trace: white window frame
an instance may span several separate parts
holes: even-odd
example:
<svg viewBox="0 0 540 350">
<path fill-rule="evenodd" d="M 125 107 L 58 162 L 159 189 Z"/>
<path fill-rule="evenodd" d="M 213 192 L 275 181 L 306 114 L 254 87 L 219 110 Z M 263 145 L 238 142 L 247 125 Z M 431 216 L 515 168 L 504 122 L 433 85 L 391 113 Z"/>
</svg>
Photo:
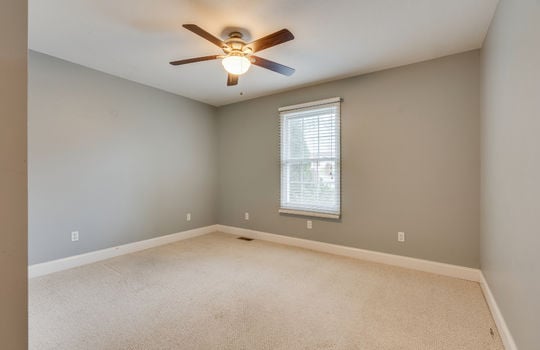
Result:
<svg viewBox="0 0 540 350">
<path fill-rule="evenodd" d="M 280 118 L 280 179 L 281 184 L 280 199 L 280 207 L 279 212 L 281 213 L 324 218 L 339 219 L 341 216 L 341 134 L 340 126 L 341 122 L 341 115 L 340 106 L 342 99 L 338 97 L 283 107 L 279 108 Z M 316 109 L 317 106 L 324 107 L 332 106 L 337 108 L 337 112 L 334 139 L 336 152 L 335 157 L 330 158 L 335 164 L 335 179 L 337 195 L 337 206 L 331 209 L 325 208 L 315 208 L 307 206 L 303 207 L 297 205 L 293 205 L 287 200 L 289 192 L 290 180 L 286 173 L 290 161 L 285 154 L 285 148 L 286 118 L 291 116 L 294 113 Z M 328 161 L 329 157 L 322 157 L 319 155 L 315 159 L 314 157 L 302 159 L 302 161 Z"/>
</svg>

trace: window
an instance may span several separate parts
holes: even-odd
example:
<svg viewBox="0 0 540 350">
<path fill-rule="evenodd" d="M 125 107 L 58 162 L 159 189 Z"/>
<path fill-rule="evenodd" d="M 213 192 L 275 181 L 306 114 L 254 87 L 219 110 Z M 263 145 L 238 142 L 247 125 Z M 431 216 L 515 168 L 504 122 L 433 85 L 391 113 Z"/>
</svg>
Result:
<svg viewBox="0 0 540 350">
<path fill-rule="evenodd" d="M 340 201 L 340 97 L 315 102 L 280 108 L 281 142 L 281 197 L 280 212 L 284 213 L 333 218 L 340 218 Z"/>
</svg>

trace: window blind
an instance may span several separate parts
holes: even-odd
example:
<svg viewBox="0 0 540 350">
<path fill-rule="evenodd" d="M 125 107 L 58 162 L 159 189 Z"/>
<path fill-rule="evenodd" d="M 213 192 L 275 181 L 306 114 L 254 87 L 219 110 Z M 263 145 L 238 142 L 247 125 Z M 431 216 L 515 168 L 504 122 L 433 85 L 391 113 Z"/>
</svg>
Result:
<svg viewBox="0 0 540 350">
<path fill-rule="evenodd" d="M 340 198 L 340 172 L 341 168 L 340 149 L 340 98 L 335 98 L 299 105 L 280 108 L 281 201 L 280 206 L 280 212 L 285 213 L 334 218 L 339 218 L 341 213 Z"/>
</svg>

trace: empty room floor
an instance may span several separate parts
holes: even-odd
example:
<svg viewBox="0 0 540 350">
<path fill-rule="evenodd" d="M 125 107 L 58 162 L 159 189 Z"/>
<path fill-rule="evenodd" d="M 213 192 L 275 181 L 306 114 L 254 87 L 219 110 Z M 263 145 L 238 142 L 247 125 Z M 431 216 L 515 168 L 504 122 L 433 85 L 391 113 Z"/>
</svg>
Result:
<svg viewBox="0 0 540 350">
<path fill-rule="evenodd" d="M 215 233 L 32 279 L 29 287 L 30 349 L 327 349 L 475 349 L 504 349 L 478 283 L 260 241 L 244 241 L 224 233 Z"/>
</svg>

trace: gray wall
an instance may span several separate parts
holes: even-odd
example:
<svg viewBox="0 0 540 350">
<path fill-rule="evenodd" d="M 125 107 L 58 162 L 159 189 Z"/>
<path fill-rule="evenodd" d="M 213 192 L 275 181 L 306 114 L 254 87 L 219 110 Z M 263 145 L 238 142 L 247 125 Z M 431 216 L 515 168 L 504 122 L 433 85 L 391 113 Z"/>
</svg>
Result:
<svg viewBox="0 0 540 350">
<path fill-rule="evenodd" d="M 482 177 L 482 201 L 481 267 L 519 348 L 523 350 L 540 348 L 540 303 L 537 298 L 540 294 L 540 85 L 540 0 L 507 1 L 503 0 L 499 5 L 482 52 Z"/>
<path fill-rule="evenodd" d="M 223 107 L 218 110 L 219 142 L 219 223 L 309 239 L 473 267 L 479 267 L 479 148 L 479 51 L 473 51 L 439 59 L 256 99 Z M 306 230 L 306 217 L 279 215 L 279 120 L 278 107 L 335 96 L 343 96 L 342 113 L 342 219 L 338 221 L 313 219 L 313 230 Z M 406 231 L 406 243 L 397 243 L 397 231 Z M 250 212 L 250 221 L 243 221 L 244 211 Z"/>
<path fill-rule="evenodd" d="M 215 109 L 207 105 L 92 70 L 35 52 L 30 52 L 29 71 L 29 264 L 37 263 L 212 224 L 216 223 L 215 202 L 217 187 L 216 130 Z M 80 242 L 71 242 L 71 231 L 80 231 Z M 186 222 L 186 212 L 192 212 L 192 222 Z"/>
<path fill-rule="evenodd" d="M 30 52 L 29 104 L 29 260 L 32 264 L 216 223 L 245 227 L 281 234 L 474 267 L 479 265 L 479 51 L 467 53 L 252 100 L 215 109 L 209 106 L 34 52 Z M 305 218 L 278 214 L 279 194 L 278 107 L 333 96 L 342 96 L 343 216 L 339 221 L 314 219 L 313 230 L 305 229 Z M 407 242 L 397 243 L 397 231 L 406 231 Z M 80 231 L 80 242 L 70 242 L 70 232 Z M 251 221 L 243 221 L 244 211 L 250 211 Z M 185 219 L 186 212 L 192 212 L 193 219 L 189 224 Z"/>
<path fill-rule="evenodd" d="M 5 349 L 21 350 L 27 348 L 27 173 L 26 166 L 27 108 L 27 2 L 19 0 L 2 1 L 0 9 L 0 282 L 0 348 Z"/>
</svg>

